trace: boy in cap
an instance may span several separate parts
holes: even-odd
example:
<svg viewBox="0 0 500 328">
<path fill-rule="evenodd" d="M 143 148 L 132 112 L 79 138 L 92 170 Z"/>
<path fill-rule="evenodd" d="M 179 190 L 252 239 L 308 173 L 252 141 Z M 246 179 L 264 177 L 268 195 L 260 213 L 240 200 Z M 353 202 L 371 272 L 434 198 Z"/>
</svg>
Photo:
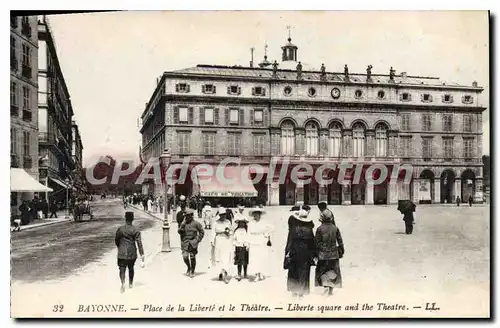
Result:
<svg viewBox="0 0 500 328">
<path fill-rule="evenodd" d="M 318 203 L 318 207 L 320 211 L 320 221 L 330 221 L 335 225 L 336 225 L 333 213 L 327 207 L 327 203 L 326 201 L 322 201 Z"/>
<path fill-rule="evenodd" d="M 134 213 L 128 210 L 125 214 L 125 218 L 126 224 L 119 227 L 116 232 L 115 237 L 115 243 L 118 248 L 117 262 L 119 267 L 119 274 L 121 282 L 121 292 L 125 292 L 125 273 L 128 267 L 129 277 L 129 288 L 133 288 L 134 271 L 134 267 L 137 257 L 137 247 L 144 265 L 144 252 L 139 229 L 132 224 L 134 217 Z"/>
<path fill-rule="evenodd" d="M 186 209 L 184 213 L 184 219 L 178 228 L 178 232 L 181 236 L 181 249 L 184 262 L 187 266 L 187 270 L 186 274 L 193 278 L 196 266 L 196 255 L 198 252 L 198 246 L 204 236 L 204 230 L 202 226 L 198 221 L 194 220 L 194 209 Z"/>
</svg>

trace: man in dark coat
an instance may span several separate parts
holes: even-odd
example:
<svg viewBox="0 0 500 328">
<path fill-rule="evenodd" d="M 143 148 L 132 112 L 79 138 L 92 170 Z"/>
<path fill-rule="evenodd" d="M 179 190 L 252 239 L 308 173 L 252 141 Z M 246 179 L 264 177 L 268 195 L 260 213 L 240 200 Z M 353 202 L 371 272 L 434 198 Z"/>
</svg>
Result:
<svg viewBox="0 0 500 328">
<path fill-rule="evenodd" d="M 30 217 L 31 215 L 29 203 L 25 200 L 24 199 L 18 209 L 21 213 L 21 224 L 24 225 L 28 224 L 30 221 Z"/>
<path fill-rule="evenodd" d="M 468 201 L 471 208 L 473 203 L 473 198 L 471 194 L 468 199 Z"/>
<path fill-rule="evenodd" d="M 187 266 L 187 270 L 186 274 L 193 278 L 196 266 L 196 255 L 198 252 L 198 246 L 204 236 L 204 230 L 202 226 L 198 221 L 194 220 L 194 209 L 186 209 L 184 213 L 184 218 L 183 222 L 179 225 L 178 232 L 181 237 L 181 249 L 184 262 Z"/>
<path fill-rule="evenodd" d="M 186 204 L 187 205 L 185 201 L 181 201 L 180 204 L 180 209 L 181 209 L 176 215 L 176 220 L 178 224 L 178 226 L 180 226 L 184 219 L 184 216 L 187 208 Z"/>
<path fill-rule="evenodd" d="M 408 234 L 412 234 L 413 230 L 414 219 L 413 212 L 415 212 L 416 207 L 414 203 L 410 201 L 407 202 L 401 206 L 400 210 L 403 214 L 404 215 L 403 220 L 405 223 L 405 233 Z"/>
<path fill-rule="evenodd" d="M 50 206 L 49 211 L 50 209 L 50 215 L 49 217 L 51 218 L 55 216 L 56 219 L 57 217 L 57 202 L 54 200 L 52 200 Z"/>
<path fill-rule="evenodd" d="M 333 213 L 327 207 L 327 202 L 325 201 L 321 201 L 320 203 L 319 201 L 318 207 L 320 211 L 320 221 L 330 221 L 335 225 L 336 225 Z"/>
<path fill-rule="evenodd" d="M 141 236 L 139 229 L 132 224 L 134 217 L 134 213 L 129 211 L 125 213 L 126 224 L 119 227 L 116 232 L 115 237 L 115 243 L 118 248 L 118 257 L 119 274 L 121 282 L 121 292 L 125 292 L 125 273 L 128 267 L 129 277 L 129 288 L 133 288 L 134 271 L 134 267 L 137 257 L 137 249 L 138 249 L 143 265 L 144 263 L 144 251 L 142 243 Z"/>
</svg>

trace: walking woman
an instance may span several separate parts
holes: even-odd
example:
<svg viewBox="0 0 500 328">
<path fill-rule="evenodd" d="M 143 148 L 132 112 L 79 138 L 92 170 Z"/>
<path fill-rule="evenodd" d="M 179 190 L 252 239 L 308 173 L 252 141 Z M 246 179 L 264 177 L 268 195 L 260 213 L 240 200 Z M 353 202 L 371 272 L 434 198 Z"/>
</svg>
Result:
<svg viewBox="0 0 500 328">
<path fill-rule="evenodd" d="M 249 262 L 250 267 L 254 270 L 255 274 L 254 282 L 264 280 L 266 270 L 270 265 L 270 252 L 272 244 L 271 242 L 270 235 L 273 229 L 269 223 L 262 219 L 262 215 L 266 213 L 263 208 L 254 208 L 249 211 L 249 214 L 252 218 L 248 225 L 249 251 L 252 255 Z"/>
<path fill-rule="evenodd" d="M 229 220 L 227 220 L 227 215 L 224 208 L 219 208 L 219 215 L 217 219 L 214 223 L 211 244 L 213 249 L 212 254 L 212 265 L 219 274 L 218 277 L 220 281 L 224 280 L 225 284 L 229 283 L 229 279 L 228 275 L 231 264 L 231 255 L 233 247 L 231 237 L 231 224 Z"/>
<path fill-rule="evenodd" d="M 287 290 L 291 292 L 294 297 L 301 297 L 310 293 L 310 269 L 317 255 L 313 230 L 314 224 L 309 216 L 310 207 L 306 206 L 296 206 L 292 208 L 293 212 L 288 221 L 289 229 L 285 253 L 285 261 L 284 268 L 288 269 Z"/>
<path fill-rule="evenodd" d="M 248 230 L 248 219 L 241 214 L 238 214 L 235 220 L 236 228 L 234 232 L 233 240 L 234 250 L 234 263 L 237 267 L 238 275 L 237 280 L 241 281 L 242 277 L 241 274 L 243 269 L 244 274 L 243 278 L 247 279 L 247 270 L 249 261 L 249 257 Z"/>
<path fill-rule="evenodd" d="M 315 278 L 316 286 L 323 286 L 328 291 L 328 295 L 332 295 L 333 288 L 342 288 L 342 280 L 339 259 L 343 257 L 344 251 L 344 246 L 340 231 L 333 221 L 331 217 L 327 216 L 323 216 L 319 221 L 323 221 L 316 231 L 316 235 L 315 237 L 318 254 L 318 260 Z"/>
</svg>

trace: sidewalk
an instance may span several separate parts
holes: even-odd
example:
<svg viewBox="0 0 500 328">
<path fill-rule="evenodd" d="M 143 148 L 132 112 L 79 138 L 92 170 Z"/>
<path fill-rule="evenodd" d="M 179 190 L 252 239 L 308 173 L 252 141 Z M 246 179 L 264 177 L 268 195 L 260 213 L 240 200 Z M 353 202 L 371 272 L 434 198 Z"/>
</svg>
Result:
<svg viewBox="0 0 500 328">
<path fill-rule="evenodd" d="M 22 225 L 21 227 L 21 231 L 39 228 L 44 226 L 64 223 L 69 222 L 73 220 L 73 217 L 70 213 L 70 217 L 66 218 L 67 212 L 65 211 L 59 211 L 57 214 L 57 218 L 49 218 L 37 219 L 33 221 L 26 225 Z M 11 225 L 11 232 L 14 232 L 13 228 Z"/>
</svg>

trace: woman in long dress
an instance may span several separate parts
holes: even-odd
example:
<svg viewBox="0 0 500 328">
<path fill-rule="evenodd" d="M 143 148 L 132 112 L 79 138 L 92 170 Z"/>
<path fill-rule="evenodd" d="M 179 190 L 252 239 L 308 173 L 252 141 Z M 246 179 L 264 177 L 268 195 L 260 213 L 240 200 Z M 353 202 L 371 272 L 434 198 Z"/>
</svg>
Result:
<svg viewBox="0 0 500 328">
<path fill-rule="evenodd" d="M 212 256 L 212 264 L 218 275 L 219 280 L 223 280 L 226 284 L 229 283 L 229 279 L 228 275 L 231 265 L 231 255 L 233 246 L 231 232 L 231 224 L 229 220 L 227 220 L 225 209 L 221 208 L 217 219 L 214 223 L 212 233 L 211 245 L 213 249 Z"/>
<path fill-rule="evenodd" d="M 266 212 L 263 208 L 254 208 L 249 211 L 249 214 L 252 218 L 248 225 L 248 231 L 249 251 L 250 255 L 249 262 L 249 266 L 255 273 L 255 277 L 254 282 L 264 280 L 266 270 L 270 265 L 270 252 L 272 244 L 270 238 L 270 234 L 272 231 L 272 226 L 266 221 L 262 219 L 262 215 Z"/>
<path fill-rule="evenodd" d="M 328 291 L 328 295 L 332 295 L 333 288 L 342 288 L 342 280 L 339 259 L 343 257 L 344 253 L 344 244 L 339 230 L 330 217 L 321 217 L 322 224 L 317 228 L 315 239 L 318 252 L 318 261 L 315 278 L 316 286 L 323 286 Z"/>
<path fill-rule="evenodd" d="M 302 207 L 298 206 L 292 208 L 293 213 L 288 220 L 289 230 L 285 252 L 285 263 L 287 263 L 288 274 L 287 281 L 287 290 L 291 292 L 294 297 L 301 297 L 310 293 L 310 269 L 314 262 L 317 254 L 313 230 L 314 225 L 309 215 L 309 207 L 306 205 Z"/>
</svg>

